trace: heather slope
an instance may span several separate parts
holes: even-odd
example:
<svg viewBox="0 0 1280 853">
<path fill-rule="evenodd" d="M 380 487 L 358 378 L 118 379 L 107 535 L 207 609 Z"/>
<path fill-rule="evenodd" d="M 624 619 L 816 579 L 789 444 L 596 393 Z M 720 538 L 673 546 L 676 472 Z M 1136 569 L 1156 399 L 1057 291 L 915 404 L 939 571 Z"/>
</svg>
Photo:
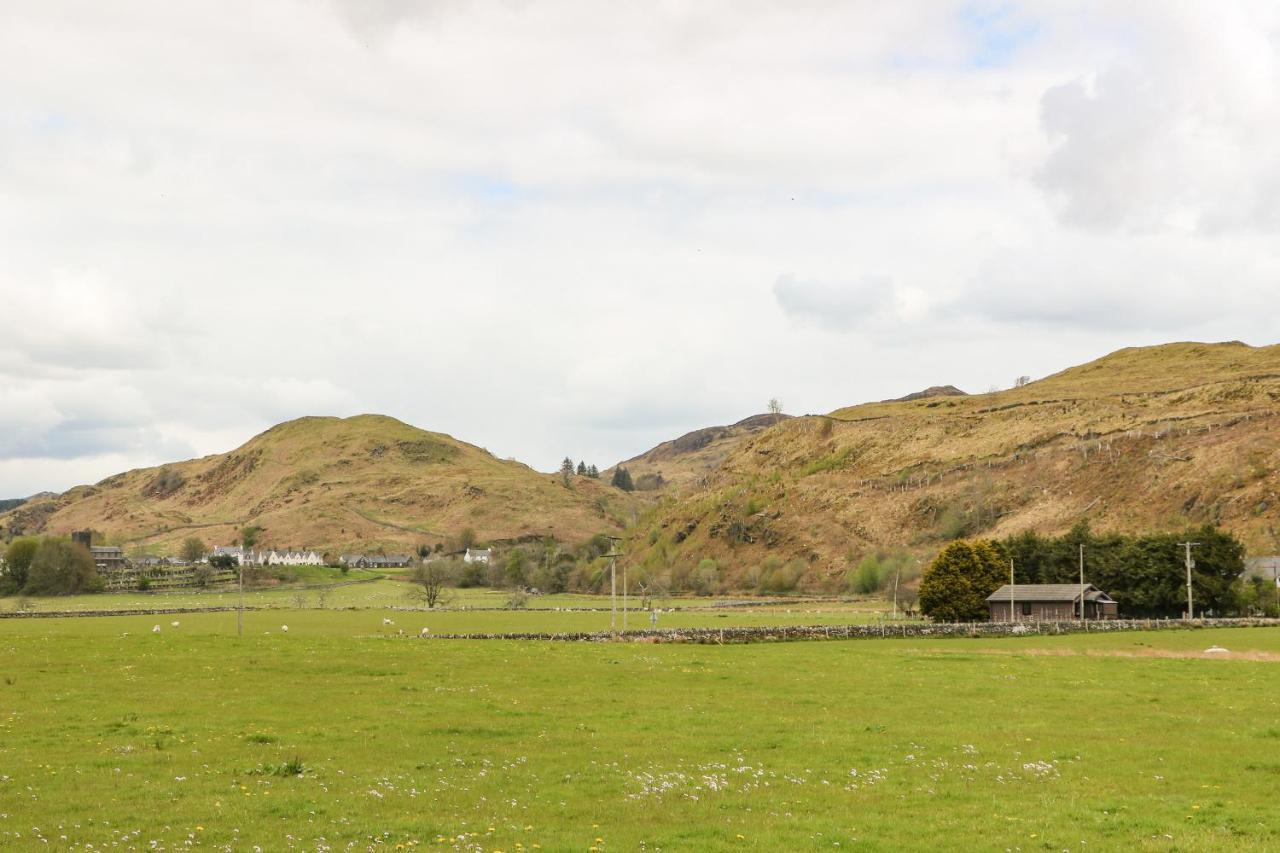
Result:
<svg viewBox="0 0 1280 853">
<path fill-rule="evenodd" d="M 1257 348 L 1235 343 L 1185 343 L 1124 350 L 1015 389 L 987 394 L 873 403 L 787 421 L 743 440 L 700 486 L 651 510 L 630 538 L 631 559 L 658 574 L 716 557 L 731 578 L 771 555 L 808 562 L 811 583 L 843 575 L 849 559 L 879 548 L 907 547 L 925 555 L 947 539 L 963 535 L 1002 535 L 1027 530 L 1058 533 L 1087 518 L 1097 529 L 1165 530 L 1212 521 L 1238 533 L 1254 552 L 1274 552 L 1280 545 L 1280 482 L 1280 346 Z"/>
<path fill-rule="evenodd" d="M 245 524 L 261 525 L 263 545 L 338 550 L 400 549 L 446 541 L 471 527 L 482 541 L 549 535 L 575 542 L 602 530 L 615 529 L 630 515 L 630 497 L 599 482 L 576 477 L 569 488 L 556 476 L 537 472 L 518 462 L 499 460 L 486 451 L 443 434 L 424 431 L 385 416 L 365 415 L 344 419 L 311 417 L 279 424 L 229 453 L 116 475 L 93 486 L 81 486 L 55 497 L 33 501 L 0 518 L 0 524 L 32 532 L 64 533 L 89 527 L 128 545 L 166 547 L 194 533 L 210 543 L 230 543 Z"/>
<path fill-rule="evenodd" d="M 692 431 L 672 440 L 663 442 L 648 451 L 618 464 L 604 473 L 606 480 L 618 466 L 626 468 L 641 491 L 677 492 L 697 485 L 718 469 L 721 464 L 747 438 L 790 418 L 783 414 L 758 414 L 726 426 L 713 426 Z"/>
</svg>

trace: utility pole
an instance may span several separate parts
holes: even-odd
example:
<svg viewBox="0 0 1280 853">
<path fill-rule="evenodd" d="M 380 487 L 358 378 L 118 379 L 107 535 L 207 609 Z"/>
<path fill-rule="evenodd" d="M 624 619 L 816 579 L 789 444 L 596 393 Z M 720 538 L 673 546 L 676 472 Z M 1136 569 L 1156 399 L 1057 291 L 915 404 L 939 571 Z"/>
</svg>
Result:
<svg viewBox="0 0 1280 853">
<path fill-rule="evenodd" d="M 1085 592 L 1084 569 L 1084 547 L 1082 542 L 1079 546 L 1079 573 L 1080 595 L 1080 619 L 1083 623 L 1085 619 Z"/>
<path fill-rule="evenodd" d="M 893 609 L 893 617 L 896 622 L 898 616 L 898 593 L 900 577 L 900 563 L 896 568 L 895 575 Z M 1278 590 L 1280 590 L 1280 586 L 1278 586 Z"/>
<path fill-rule="evenodd" d="M 1014 560 L 1010 557 L 1010 622 L 1012 623 L 1016 621 L 1015 612 L 1015 604 L 1014 599 L 1015 595 L 1014 588 L 1015 579 L 1014 574 Z"/>
<path fill-rule="evenodd" d="M 616 640 L 617 634 L 617 595 L 616 572 L 616 559 L 619 555 L 614 544 L 621 541 L 619 538 L 610 536 L 610 553 L 607 555 L 610 559 L 611 605 L 611 633 Z"/>
<path fill-rule="evenodd" d="M 239 562 L 239 602 L 237 614 L 237 626 L 238 636 L 243 637 L 243 613 L 244 609 L 243 588 L 243 562 Z"/>
<path fill-rule="evenodd" d="M 1176 543 L 1185 547 L 1186 588 L 1187 592 L 1187 619 L 1190 620 L 1194 618 L 1192 583 L 1192 570 L 1195 566 L 1195 562 L 1193 558 L 1191 549 L 1200 545 L 1201 543 L 1193 542 Z"/>
</svg>

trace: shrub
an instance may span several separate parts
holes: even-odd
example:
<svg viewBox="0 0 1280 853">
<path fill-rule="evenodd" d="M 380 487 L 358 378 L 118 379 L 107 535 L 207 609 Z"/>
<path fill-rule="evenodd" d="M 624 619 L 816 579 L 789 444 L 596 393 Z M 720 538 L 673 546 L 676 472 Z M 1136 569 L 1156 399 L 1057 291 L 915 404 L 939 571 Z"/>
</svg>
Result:
<svg viewBox="0 0 1280 853">
<path fill-rule="evenodd" d="M 717 560 L 706 558 L 700 561 L 691 578 L 691 584 L 695 592 L 701 595 L 711 595 L 719 591 L 720 585 L 720 574 Z"/>
<path fill-rule="evenodd" d="M 880 560 L 877 555 L 872 554 L 863 558 L 856 567 L 850 580 L 850 586 L 853 592 L 866 595 L 878 592 L 882 586 L 885 572 Z"/>
<path fill-rule="evenodd" d="M 785 593 L 794 591 L 808 570 L 808 564 L 803 560 L 797 558 L 784 565 L 776 558 L 768 558 L 765 562 L 766 572 L 761 582 L 762 591 L 772 593 Z"/>
<path fill-rule="evenodd" d="M 40 544 L 39 538 L 31 537 L 21 537 L 13 540 L 5 551 L 4 573 L 0 577 L 0 595 L 12 594 L 21 591 L 27 582 L 30 565 Z"/>
<path fill-rule="evenodd" d="M 524 587 L 527 583 L 527 569 L 529 561 L 526 551 L 521 548 L 514 548 L 507 555 L 504 568 L 505 580 L 508 585 L 515 587 Z"/>
<path fill-rule="evenodd" d="M 681 562 L 671 567 L 669 574 L 668 585 L 671 591 L 675 593 L 686 591 L 691 588 L 693 571 L 691 567 L 686 563 Z"/>
<path fill-rule="evenodd" d="M 488 574 L 486 565 L 479 562 L 464 563 L 458 575 L 457 585 L 461 588 L 481 587 L 488 585 Z"/>
<path fill-rule="evenodd" d="M 104 585 L 98 574 L 92 557 L 86 549 L 65 539 L 57 538 L 47 538 L 42 540 L 31 561 L 28 579 L 23 592 L 30 595 L 66 595 L 100 591 Z"/>
<path fill-rule="evenodd" d="M 180 473 L 164 466 L 143 490 L 144 496 L 161 499 L 168 497 L 178 491 L 185 483 L 185 477 Z"/>
</svg>

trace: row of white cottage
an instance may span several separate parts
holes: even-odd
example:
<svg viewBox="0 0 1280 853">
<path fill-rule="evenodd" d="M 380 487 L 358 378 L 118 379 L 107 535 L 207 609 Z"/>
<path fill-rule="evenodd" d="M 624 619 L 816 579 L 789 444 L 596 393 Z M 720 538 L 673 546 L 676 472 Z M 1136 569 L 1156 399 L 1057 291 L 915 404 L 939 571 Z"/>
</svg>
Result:
<svg viewBox="0 0 1280 853">
<path fill-rule="evenodd" d="M 230 556 L 236 558 L 240 565 L 312 566 L 324 566 L 323 556 L 315 551 L 277 551 L 273 549 L 265 551 L 255 551 L 237 546 L 216 547 L 211 556 Z"/>
</svg>

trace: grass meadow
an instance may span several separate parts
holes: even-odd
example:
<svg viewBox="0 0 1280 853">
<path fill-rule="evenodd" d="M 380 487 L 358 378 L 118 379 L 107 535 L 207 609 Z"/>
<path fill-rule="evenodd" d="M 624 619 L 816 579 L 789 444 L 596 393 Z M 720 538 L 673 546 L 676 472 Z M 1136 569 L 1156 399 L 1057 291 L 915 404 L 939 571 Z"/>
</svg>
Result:
<svg viewBox="0 0 1280 853">
<path fill-rule="evenodd" d="M 192 846 L 232 849 L 691 850 L 910 849 L 1111 850 L 1276 849 L 1280 836 L 1274 793 L 1280 776 L 1280 630 L 1232 629 L 986 640 L 876 640 L 721 646 L 400 639 L 449 614 L 278 610 L 247 612 L 245 637 L 236 638 L 234 613 L 0 621 L 0 846 L 9 849 L 171 849 Z M 609 614 L 530 613 L 464 615 L 556 620 Z M 1212 642 L 1233 650 L 1224 660 L 1201 654 Z"/>
</svg>

